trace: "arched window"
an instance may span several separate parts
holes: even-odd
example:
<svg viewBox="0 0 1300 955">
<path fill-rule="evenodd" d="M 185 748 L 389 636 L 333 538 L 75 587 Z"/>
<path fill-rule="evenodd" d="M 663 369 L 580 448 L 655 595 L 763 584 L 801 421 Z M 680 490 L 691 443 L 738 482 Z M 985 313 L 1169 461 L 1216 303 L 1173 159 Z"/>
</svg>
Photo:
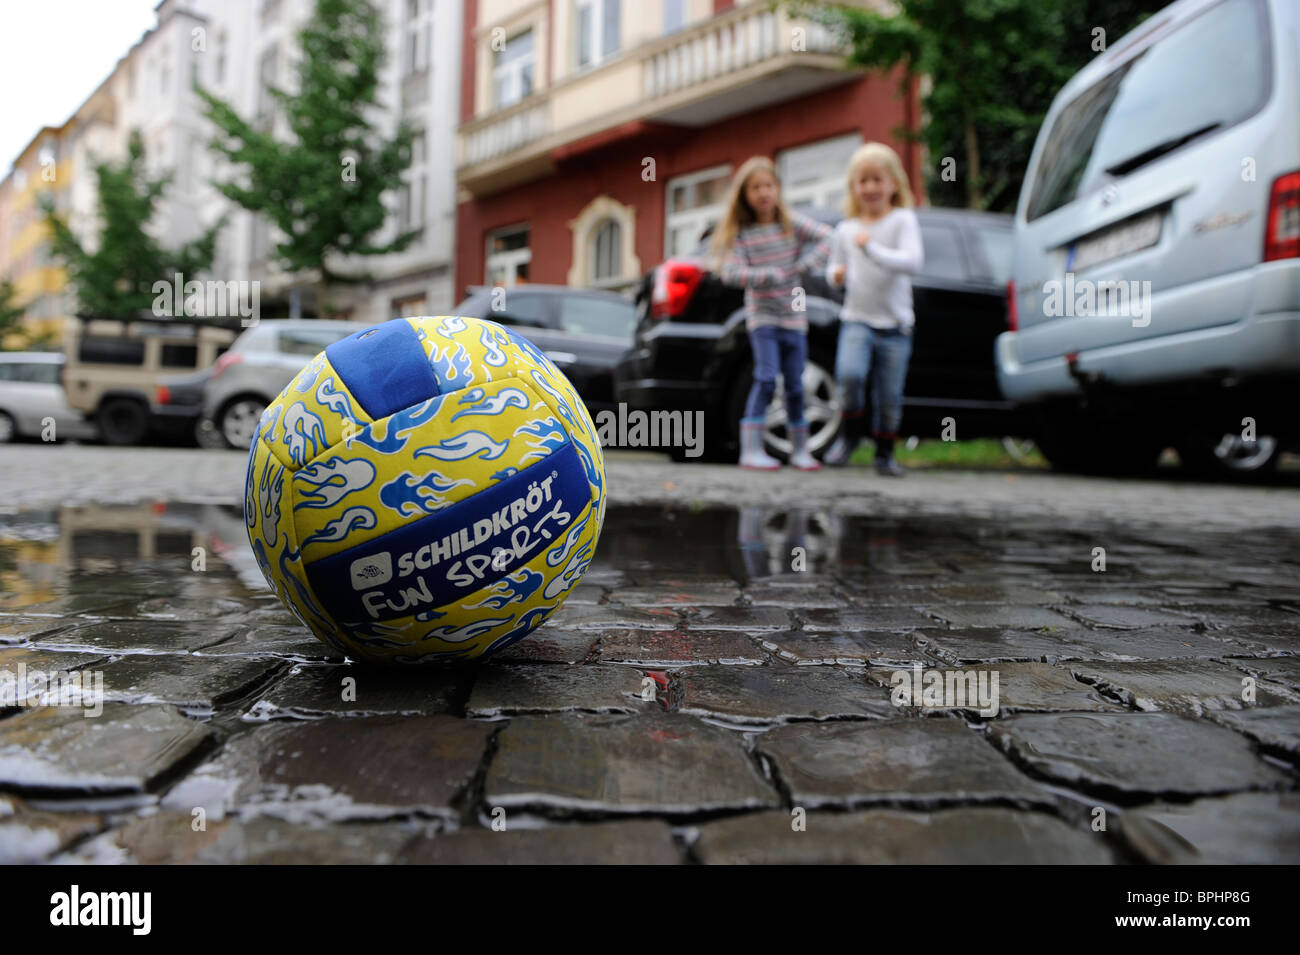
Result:
<svg viewBox="0 0 1300 955">
<path fill-rule="evenodd" d="M 641 277 L 641 264 L 635 253 L 636 220 L 634 207 L 622 204 L 608 196 L 597 196 L 569 224 L 573 245 L 572 261 L 567 274 L 567 284 L 576 287 L 592 287 L 617 291 L 633 289 Z"/>
<path fill-rule="evenodd" d="M 592 279 L 595 284 L 622 278 L 622 228 L 616 220 L 609 218 L 600 223 L 594 231 L 591 255 L 592 269 Z"/>
</svg>

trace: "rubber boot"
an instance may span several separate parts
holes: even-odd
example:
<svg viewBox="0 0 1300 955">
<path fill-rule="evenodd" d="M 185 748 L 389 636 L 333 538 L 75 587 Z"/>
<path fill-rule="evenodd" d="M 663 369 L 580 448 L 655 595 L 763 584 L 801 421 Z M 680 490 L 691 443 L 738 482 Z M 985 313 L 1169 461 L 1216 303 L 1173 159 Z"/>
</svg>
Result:
<svg viewBox="0 0 1300 955">
<path fill-rule="evenodd" d="M 861 441 L 865 414 L 861 411 L 855 413 L 849 412 L 844 415 L 840 431 L 835 440 L 823 456 L 823 462 L 830 466 L 842 466 L 847 465 Z"/>
<path fill-rule="evenodd" d="M 775 470 L 781 468 L 781 462 L 767 454 L 763 449 L 763 441 L 766 424 L 762 418 L 741 419 L 741 430 L 740 434 L 741 450 L 739 464 L 741 468 L 760 470 Z"/>
<path fill-rule="evenodd" d="M 808 450 L 809 426 L 806 421 L 789 425 L 789 433 L 792 443 L 792 448 L 789 463 L 798 470 L 813 471 L 820 470 L 821 464 Z"/>
<path fill-rule="evenodd" d="M 876 450 L 874 463 L 878 474 L 893 477 L 901 477 L 906 473 L 904 468 L 893 458 L 895 440 L 894 436 L 887 436 L 875 435 Z"/>
</svg>

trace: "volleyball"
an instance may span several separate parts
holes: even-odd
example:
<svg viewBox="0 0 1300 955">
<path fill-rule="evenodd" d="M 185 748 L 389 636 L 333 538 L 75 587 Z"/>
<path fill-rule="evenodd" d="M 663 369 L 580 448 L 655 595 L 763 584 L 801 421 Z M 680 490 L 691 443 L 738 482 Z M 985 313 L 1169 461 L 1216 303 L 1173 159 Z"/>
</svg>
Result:
<svg viewBox="0 0 1300 955">
<path fill-rule="evenodd" d="M 263 412 L 250 450 L 243 506 L 249 541 L 265 579 L 291 613 L 326 644 L 356 659 L 394 664 L 489 655 L 525 637 L 557 609 L 583 576 L 596 548 L 605 508 L 603 455 L 590 415 L 569 381 L 538 348 L 511 330 L 490 321 L 457 317 L 398 318 L 353 334 L 317 354 Z"/>
</svg>

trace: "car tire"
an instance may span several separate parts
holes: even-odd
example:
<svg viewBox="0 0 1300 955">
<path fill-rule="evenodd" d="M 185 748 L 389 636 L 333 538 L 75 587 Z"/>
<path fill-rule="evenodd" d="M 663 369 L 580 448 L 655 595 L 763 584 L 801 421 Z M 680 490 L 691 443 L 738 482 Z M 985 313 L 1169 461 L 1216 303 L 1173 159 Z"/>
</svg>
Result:
<svg viewBox="0 0 1300 955">
<path fill-rule="evenodd" d="M 1198 476 L 1223 478 L 1227 477 L 1238 478 L 1267 475 L 1276 470 L 1281 452 L 1281 445 L 1274 436 L 1260 434 L 1254 442 L 1244 442 L 1239 434 L 1227 433 L 1217 438 L 1204 432 L 1186 435 L 1176 446 L 1184 470 Z"/>
<path fill-rule="evenodd" d="M 224 406 L 217 419 L 217 427 L 223 439 L 230 448 L 248 451 L 256 434 L 257 424 L 267 404 L 257 397 L 245 395 L 232 400 Z"/>
<path fill-rule="evenodd" d="M 137 445 L 143 441 L 149 430 L 149 421 L 147 408 L 142 402 L 131 398 L 110 398 L 101 403 L 97 413 L 96 420 L 102 439 L 108 444 L 118 446 Z"/>
<path fill-rule="evenodd" d="M 16 424 L 15 419 L 7 413 L 0 411 L 0 444 L 4 444 L 14 442 L 19 437 Z"/>
<path fill-rule="evenodd" d="M 1034 438 L 1035 444 L 1054 470 L 1094 476 L 1132 476 L 1146 473 L 1154 469 L 1165 444 L 1162 440 L 1112 420 L 1095 419 L 1079 415 L 1063 415 L 1047 419 Z"/>
<path fill-rule="evenodd" d="M 833 357 L 818 353 L 810 355 L 804 368 L 805 416 L 810 425 L 809 449 L 818 459 L 832 445 L 841 427 L 842 415 L 833 373 Z M 784 461 L 788 459 L 791 444 L 785 433 L 785 412 L 782 395 L 783 382 L 779 378 L 777 392 L 765 415 L 765 451 Z M 739 423 L 744 411 L 752 381 L 752 363 L 746 362 L 732 384 L 729 406 L 731 410 L 726 432 L 739 448 Z"/>
</svg>

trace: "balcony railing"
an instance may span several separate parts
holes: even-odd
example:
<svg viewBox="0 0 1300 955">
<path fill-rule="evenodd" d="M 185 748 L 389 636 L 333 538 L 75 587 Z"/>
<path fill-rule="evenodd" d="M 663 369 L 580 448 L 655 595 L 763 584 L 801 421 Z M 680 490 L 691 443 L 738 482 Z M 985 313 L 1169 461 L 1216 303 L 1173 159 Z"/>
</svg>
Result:
<svg viewBox="0 0 1300 955">
<path fill-rule="evenodd" d="M 644 98 L 651 100 L 745 68 L 780 55 L 803 52 L 820 53 L 843 52 L 836 38 L 822 25 L 805 21 L 792 21 L 779 12 L 759 6 L 743 8 L 674 37 L 675 41 L 647 52 L 642 61 Z"/>
<path fill-rule="evenodd" d="M 546 135 L 550 128 L 550 104 L 546 97 L 540 102 L 518 107 L 493 116 L 491 120 L 465 132 L 463 142 L 463 154 L 460 159 L 461 165 L 469 165 L 494 159 L 512 152 Z"/>
<path fill-rule="evenodd" d="M 536 163 L 537 157 L 555 145 L 638 119 L 666 115 L 698 99 L 706 100 L 749 83 L 757 74 L 807 66 L 833 75 L 842 73 L 844 47 L 830 31 L 817 24 L 788 17 L 784 12 L 756 3 L 731 10 L 673 35 L 653 38 L 587 72 L 563 76 L 553 86 L 534 93 L 524 101 L 466 122 L 459 130 L 457 163 L 462 184 L 476 189 L 489 179 L 498 184 L 511 177 L 504 170 L 525 163 Z M 873 4 L 878 0 L 848 0 Z M 771 100 L 771 84 L 764 93 Z"/>
</svg>

